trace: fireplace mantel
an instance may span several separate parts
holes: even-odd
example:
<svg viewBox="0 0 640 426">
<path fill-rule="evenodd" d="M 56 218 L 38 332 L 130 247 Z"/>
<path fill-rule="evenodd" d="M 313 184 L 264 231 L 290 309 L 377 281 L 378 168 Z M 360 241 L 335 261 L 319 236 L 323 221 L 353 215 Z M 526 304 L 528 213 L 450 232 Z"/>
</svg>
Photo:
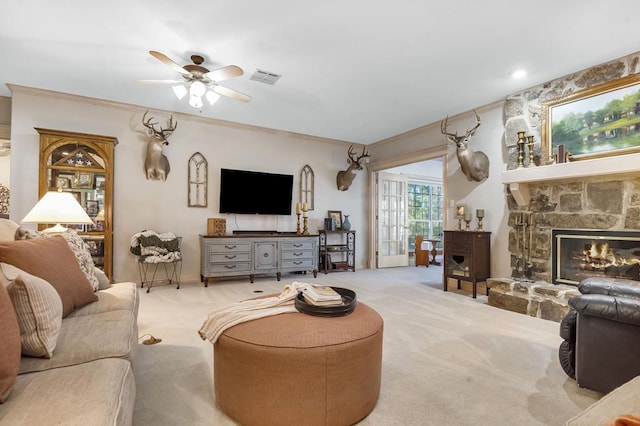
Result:
<svg viewBox="0 0 640 426">
<path fill-rule="evenodd" d="M 529 202 L 529 183 L 565 180 L 593 176 L 635 173 L 640 172 L 640 153 L 630 154 L 583 160 L 558 164 L 532 167 L 523 167 L 512 170 L 502 171 L 502 183 L 508 185 L 512 195 L 519 206 L 526 206 Z"/>
</svg>

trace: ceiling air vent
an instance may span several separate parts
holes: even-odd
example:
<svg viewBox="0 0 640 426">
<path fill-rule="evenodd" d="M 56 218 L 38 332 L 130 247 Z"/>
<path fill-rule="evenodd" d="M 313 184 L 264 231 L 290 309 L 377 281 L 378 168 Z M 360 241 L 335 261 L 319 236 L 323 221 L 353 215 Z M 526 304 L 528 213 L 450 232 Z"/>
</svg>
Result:
<svg viewBox="0 0 640 426">
<path fill-rule="evenodd" d="M 281 75 L 266 71 L 257 69 L 254 73 L 250 78 L 252 80 L 258 81 L 263 83 L 272 85 L 276 83 L 276 82 L 281 76 Z"/>
</svg>

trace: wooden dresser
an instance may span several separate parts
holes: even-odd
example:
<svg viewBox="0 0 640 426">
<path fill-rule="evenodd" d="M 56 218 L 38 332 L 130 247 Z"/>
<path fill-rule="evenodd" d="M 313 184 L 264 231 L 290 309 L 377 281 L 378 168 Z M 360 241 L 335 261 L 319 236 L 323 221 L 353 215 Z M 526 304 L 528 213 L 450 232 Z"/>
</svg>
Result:
<svg viewBox="0 0 640 426">
<path fill-rule="evenodd" d="M 477 291 L 477 282 L 485 282 L 490 276 L 490 232 L 444 230 L 444 249 L 443 290 L 447 292 L 448 282 L 450 278 L 457 280 L 457 285 L 459 290 L 461 281 L 467 281 L 472 283 L 472 296 L 476 299 Z"/>
<path fill-rule="evenodd" d="M 318 269 L 318 235 L 274 234 L 247 234 L 235 236 L 218 236 L 200 235 L 201 263 L 201 279 L 207 287 L 210 278 L 248 275 L 253 284 L 255 275 L 270 274 L 275 274 L 279 281 L 282 273 L 312 271 L 316 278 Z"/>
</svg>

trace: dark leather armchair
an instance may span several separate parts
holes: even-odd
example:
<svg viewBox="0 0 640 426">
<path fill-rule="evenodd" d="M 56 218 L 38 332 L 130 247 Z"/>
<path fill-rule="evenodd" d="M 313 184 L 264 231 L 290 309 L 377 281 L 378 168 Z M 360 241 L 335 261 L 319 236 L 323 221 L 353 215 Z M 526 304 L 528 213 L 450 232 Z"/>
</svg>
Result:
<svg viewBox="0 0 640 426">
<path fill-rule="evenodd" d="M 630 280 L 609 278 L 589 278 L 582 281 L 578 288 L 582 294 L 569 300 L 570 310 L 560 324 L 560 336 L 564 339 L 559 349 L 559 358 L 563 369 L 570 377 L 575 378 L 580 387 L 606 393 L 632 379 L 640 374 L 640 282 Z"/>
</svg>

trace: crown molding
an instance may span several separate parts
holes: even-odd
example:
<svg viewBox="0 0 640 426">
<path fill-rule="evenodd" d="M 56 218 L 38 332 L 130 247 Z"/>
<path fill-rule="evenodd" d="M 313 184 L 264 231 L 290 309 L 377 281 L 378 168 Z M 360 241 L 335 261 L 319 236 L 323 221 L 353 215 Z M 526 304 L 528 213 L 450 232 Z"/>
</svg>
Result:
<svg viewBox="0 0 640 426">
<path fill-rule="evenodd" d="M 212 118 L 191 115 L 184 113 L 153 108 L 132 104 L 101 99 L 44 89 L 30 87 L 7 83 L 6 85 L 13 95 L 17 93 L 21 94 L 88 104 L 96 106 L 118 109 L 136 113 L 143 113 L 147 111 L 163 114 L 170 114 L 177 118 L 183 120 L 219 126 L 243 130 L 257 131 L 267 133 L 279 135 L 308 141 L 344 145 L 352 144 L 349 142 L 335 139 L 319 137 L 305 134 L 239 123 Z"/>
<path fill-rule="evenodd" d="M 408 131 L 373 143 L 367 146 L 373 148 L 391 143 L 396 143 L 401 140 L 421 134 L 435 127 L 439 132 L 440 120 Z M 504 104 L 505 99 L 501 99 L 491 103 L 475 108 L 472 110 L 460 113 L 449 117 L 450 120 L 454 121 L 467 115 L 471 114 L 474 109 L 477 112 L 482 112 Z"/>
</svg>

